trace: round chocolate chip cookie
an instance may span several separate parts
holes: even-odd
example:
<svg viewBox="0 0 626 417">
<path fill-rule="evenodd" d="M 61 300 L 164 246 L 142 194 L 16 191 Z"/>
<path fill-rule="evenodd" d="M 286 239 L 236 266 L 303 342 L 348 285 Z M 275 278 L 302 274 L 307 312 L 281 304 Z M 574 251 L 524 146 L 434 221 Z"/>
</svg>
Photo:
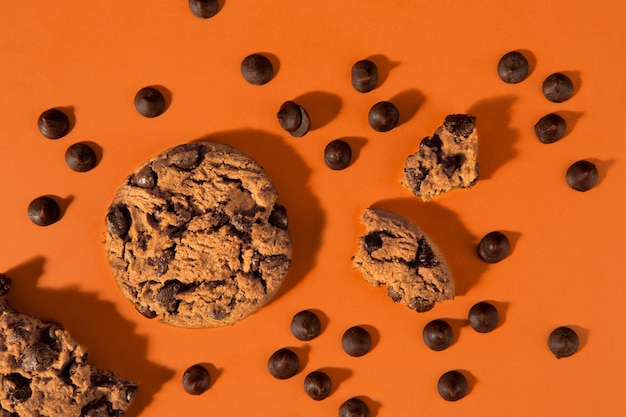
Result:
<svg viewBox="0 0 626 417">
<path fill-rule="evenodd" d="M 162 152 L 137 168 L 125 181 L 116 194 L 106 216 L 106 247 L 109 262 L 118 285 L 125 297 L 132 301 L 139 312 L 149 318 L 159 318 L 164 324 L 188 328 L 205 328 L 234 324 L 257 310 L 270 300 L 277 291 L 291 264 L 291 245 L 286 208 L 277 204 L 277 191 L 260 165 L 243 153 L 227 145 L 210 142 L 197 142 L 178 146 Z"/>
</svg>

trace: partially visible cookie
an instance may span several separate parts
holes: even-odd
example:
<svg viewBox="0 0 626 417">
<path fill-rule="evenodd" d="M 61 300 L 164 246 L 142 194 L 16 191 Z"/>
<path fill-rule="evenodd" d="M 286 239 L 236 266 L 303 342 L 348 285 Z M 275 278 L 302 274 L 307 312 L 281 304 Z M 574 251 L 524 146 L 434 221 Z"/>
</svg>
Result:
<svg viewBox="0 0 626 417">
<path fill-rule="evenodd" d="M 161 322 L 173 326 L 189 328 L 205 328 L 234 324 L 260 308 L 271 299 L 278 289 L 291 264 L 291 245 L 286 209 L 277 203 L 277 191 L 260 165 L 243 153 L 227 145 L 210 142 L 198 142 L 181 145 L 162 152 L 140 166 L 128 177 L 115 196 L 106 216 L 106 248 L 110 266 L 122 292 L 145 317 L 152 318 L 159 317 Z"/>
<path fill-rule="evenodd" d="M 432 309 L 435 303 L 453 299 L 455 291 L 453 278 L 443 256 L 433 241 L 419 228 L 407 219 L 393 213 L 383 210 L 370 208 L 363 211 L 361 221 L 366 230 L 366 234 L 359 238 L 356 253 L 352 260 L 353 267 L 359 271 L 368 283 L 374 286 L 386 285 L 389 297 L 395 302 L 401 302 L 411 309 L 422 312 Z"/>
<path fill-rule="evenodd" d="M 432 137 L 426 137 L 421 141 L 418 152 L 407 157 L 405 163 L 401 184 L 423 201 L 427 201 L 439 195 L 458 188 L 466 188 L 474 185 L 478 178 L 477 144 L 478 138 L 475 127 L 476 117 L 462 114 L 453 114 L 446 117 L 443 124 Z"/>
<path fill-rule="evenodd" d="M 76 343 L 60 324 L 42 321 L 36 318 L 19 313 L 12 309 L 3 296 L 0 300 L 0 376 L 2 386 L 0 392 L 0 416 L 41 417 L 63 417 L 67 416 L 104 417 L 117 417 L 123 415 L 137 391 L 137 385 L 120 377 L 113 372 L 96 369 L 87 363 L 87 349 Z M 0 273 L 0 283 L 4 289 L 7 278 Z"/>
</svg>

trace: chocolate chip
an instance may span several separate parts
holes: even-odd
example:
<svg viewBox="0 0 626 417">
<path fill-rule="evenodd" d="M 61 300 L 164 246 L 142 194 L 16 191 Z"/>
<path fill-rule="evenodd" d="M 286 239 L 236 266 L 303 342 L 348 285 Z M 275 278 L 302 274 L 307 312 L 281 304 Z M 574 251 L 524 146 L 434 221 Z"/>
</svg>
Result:
<svg viewBox="0 0 626 417">
<path fill-rule="evenodd" d="M 330 394 L 331 388 L 332 383 L 330 377 L 325 373 L 321 371 L 313 371 L 308 374 L 305 378 L 304 383 L 304 389 L 307 394 L 314 400 L 319 401 L 325 399 Z"/>
<path fill-rule="evenodd" d="M 579 339 L 577 333 L 569 327 L 564 326 L 554 329 L 550 334 L 548 340 L 548 345 L 551 352 L 558 358 L 568 357 L 576 353 L 579 347 Z"/>
<path fill-rule="evenodd" d="M 282 348 L 272 354 L 268 361 L 268 370 L 272 376 L 278 379 L 287 379 L 297 374 L 300 366 L 298 356 L 291 350 L 286 348 Z"/>
<path fill-rule="evenodd" d="M 552 113 L 542 117 L 535 125 L 534 128 L 535 133 L 539 141 L 545 144 L 550 144 L 562 139 L 566 132 L 566 120 L 557 114 Z"/>
<path fill-rule="evenodd" d="M 197 364 L 185 369 L 182 379 L 182 385 L 186 392 L 193 395 L 200 395 L 208 389 L 210 385 L 210 375 L 207 369 L 201 365 Z"/>
<path fill-rule="evenodd" d="M 384 101 L 375 104 L 369 111 L 368 120 L 371 127 L 378 132 L 386 132 L 391 130 L 396 127 L 399 121 L 399 111 L 393 103 Z"/>
<path fill-rule="evenodd" d="M 479 302 L 471 307 L 468 314 L 468 320 L 471 327 L 476 331 L 482 333 L 487 333 L 492 331 L 498 326 L 499 316 L 497 309 L 492 304 L 485 302 Z"/>
<path fill-rule="evenodd" d="M 282 128 L 288 132 L 293 132 L 300 127 L 302 121 L 302 117 L 299 105 L 292 101 L 285 101 L 281 106 L 277 114 L 277 118 L 279 123 Z"/>
<path fill-rule="evenodd" d="M 307 134 L 311 127 L 311 121 L 309 116 L 306 110 L 302 106 L 298 106 L 300 113 L 301 122 L 299 127 L 295 130 L 289 133 L 293 137 L 300 138 Z"/>
<path fill-rule="evenodd" d="M 129 211 L 126 206 L 114 206 L 110 207 L 106 217 L 107 231 L 113 236 L 118 237 L 122 237 L 127 234 L 130 229 L 131 223 L 131 216 Z"/>
<path fill-rule="evenodd" d="M 324 161 L 328 167 L 334 170 L 342 170 L 348 167 L 351 161 L 352 155 L 352 149 L 348 143 L 340 139 L 336 139 L 327 144 L 324 151 Z"/>
<path fill-rule="evenodd" d="M 157 315 L 157 313 L 151 310 L 148 306 L 142 305 L 138 303 L 135 303 L 134 305 L 137 311 L 145 317 L 151 319 L 155 318 Z"/>
<path fill-rule="evenodd" d="M 65 154 L 65 161 L 69 168 L 77 172 L 86 172 L 92 169 L 96 166 L 97 160 L 95 152 L 90 146 L 84 143 L 76 143 L 68 147 Z"/>
<path fill-rule="evenodd" d="M 193 144 L 187 144 L 178 146 L 171 150 L 168 154 L 168 162 L 183 170 L 190 170 L 195 168 L 201 163 L 200 156 L 201 156 L 199 150 L 197 146 Z"/>
<path fill-rule="evenodd" d="M 508 256 L 510 249 L 510 245 L 509 240 L 506 235 L 498 231 L 493 231 L 486 234 L 480 241 L 478 247 L 478 255 L 484 262 L 491 263 L 496 263 L 501 261 Z"/>
<path fill-rule="evenodd" d="M 394 302 L 398 302 L 402 300 L 402 294 L 397 291 L 396 289 L 389 285 L 387 287 L 387 291 L 388 295 Z"/>
<path fill-rule="evenodd" d="M 290 327 L 292 334 L 298 339 L 304 341 L 308 341 L 313 339 L 319 335 L 321 331 L 321 322 L 318 316 L 314 312 L 307 310 L 303 310 L 294 315 Z"/>
<path fill-rule="evenodd" d="M 183 287 L 184 287 L 182 283 L 176 280 L 172 280 L 166 282 L 159 290 L 156 296 L 156 301 L 165 308 L 168 312 L 173 313 L 177 310 L 181 300 L 177 300 L 177 294 L 182 291 Z"/>
<path fill-rule="evenodd" d="M 368 353 L 372 346 L 372 341 L 371 336 L 367 330 L 359 326 L 354 326 L 345 331 L 342 337 L 342 346 L 344 351 L 349 355 L 355 357 L 359 357 Z"/>
<path fill-rule="evenodd" d="M 0 273 L 0 297 L 2 297 L 8 294 L 12 281 L 12 279 L 8 276 L 2 273 Z"/>
<path fill-rule="evenodd" d="M 43 112 L 38 119 L 38 126 L 39 130 L 44 137 L 51 139 L 58 139 L 66 135 L 70 129 L 70 123 L 69 118 L 61 109 L 50 109 Z"/>
<path fill-rule="evenodd" d="M 117 381 L 116 377 L 111 373 L 107 371 L 96 369 L 92 369 L 90 377 L 90 382 L 94 385 L 100 387 L 111 387 L 115 385 Z"/>
<path fill-rule="evenodd" d="M 453 330 L 449 323 L 444 320 L 437 319 L 428 323 L 424 328 L 422 334 L 425 344 L 431 349 L 435 351 L 441 351 L 449 347 L 453 341 Z"/>
<path fill-rule="evenodd" d="M 497 66 L 498 74 L 501 80 L 509 84 L 515 84 L 521 82 L 528 76 L 529 70 L 529 64 L 525 56 L 521 53 L 517 51 L 513 51 L 503 55 Z"/>
<path fill-rule="evenodd" d="M 425 299 L 421 297 L 417 296 L 411 299 L 408 305 L 408 307 L 413 309 L 418 312 L 425 312 L 431 310 L 434 306 L 435 305 L 434 301 Z"/>
<path fill-rule="evenodd" d="M 61 213 L 59 205 L 52 197 L 42 196 L 31 201 L 28 207 L 28 215 L 31 221 L 37 225 L 42 226 L 47 226 L 57 222 L 60 218 Z"/>
<path fill-rule="evenodd" d="M 598 171 L 596 165 L 589 161 L 581 160 L 572 164 L 568 169 L 566 175 L 566 180 L 568 184 L 572 189 L 583 192 L 588 191 L 596 185 L 598 181 Z"/>
<path fill-rule="evenodd" d="M 157 175 L 152 169 L 150 165 L 146 165 L 133 175 L 133 184 L 139 187 L 146 189 L 151 189 L 155 187 L 157 183 Z"/>
<path fill-rule="evenodd" d="M 445 158 L 441 161 L 442 169 L 448 178 L 451 178 L 454 174 L 456 172 L 460 169 L 465 162 L 466 158 L 465 154 L 459 153 L 457 154 L 451 155 Z"/>
<path fill-rule="evenodd" d="M 192 14 L 198 18 L 203 19 L 207 19 L 212 17 L 218 13 L 219 7 L 217 0 L 189 0 L 188 4 Z"/>
<path fill-rule="evenodd" d="M 90 402 L 83 407 L 82 406 L 80 417 L 120 417 L 119 413 L 113 411 L 112 403 L 105 398 L 98 398 Z"/>
<path fill-rule="evenodd" d="M 554 103 L 560 103 L 566 101 L 571 98 L 574 92 L 573 84 L 570 78 L 564 74 L 560 73 L 553 73 L 544 80 L 542 87 L 542 91 L 545 98 Z"/>
<path fill-rule="evenodd" d="M 31 380 L 18 373 L 13 373 L 4 376 L 2 380 L 2 388 L 12 403 L 20 403 L 29 399 L 32 394 L 32 390 L 30 387 Z"/>
<path fill-rule="evenodd" d="M 126 393 L 125 394 L 125 398 L 127 402 L 128 402 L 132 401 L 138 391 L 138 386 L 134 384 L 127 384 L 125 388 Z"/>
<path fill-rule="evenodd" d="M 285 207 L 280 205 L 276 205 L 270 214 L 268 221 L 271 225 L 284 230 L 288 230 L 288 221 L 287 212 Z"/>
<path fill-rule="evenodd" d="M 35 372 L 39 372 L 48 369 L 56 359 L 58 356 L 58 352 L 55 353 L 51 347 L 42 343 L 34 343 L 36 344 L 27 345 L 20 357 L 19 361 L 21 368 L 30 373 Z"/>
<path fill-rule="evenodd" d="M 443 127 L 449 132 L 456 136 L 461 136 L 465 138 L 469 137 L 473 130 L 474 130 L 476 117 L 463 114 L 453 114 L 447 116 L 444 120 Z"/>
<path fill-rule="evenodd" d="M 340 405 L 338 413 L 338 417 L 370 417 L 370 412 L 369 408 L 366 403 L 359 399 L 354 397 L 347 400 Z"/>
<path fill-rule="evenodd" d="M 381 232 L 371 232 L 364 237 L 363 240 L 364 249 L 370 254 L 383 246 L 383 241 L 381 237 Z"/>
<path fill-rule="evenodd" d="M 147 118 L 153 118 L 162 114 L 165 110 L 165 100 L 163 94 L 155 88 L 151 87 L 144 87 L 135 94 L 134 104 L 138 113 Z"/>
<path fill-rule="evenodd" d="M 458 371 L 453 370 L 445 373 L 440 377 L 437 386 L 438 392 L 443 399 L 447 401 L 457 401 L 467 395 L 469 388 L 466 377 Z"/>
<path fill-rule="evenodd" d="M 437 260 L 436 261 L 435 255 L 432 249 L 428 243 L 423 237 L 418 240 L 418 247 L 416 255 L 416 261 L 420 267 L 431 268 L 439 264 Z"/>
<path fill-rule="evenodd" d="M 420 149 L 422 149 L 426 147 L 430 148 L 435 154 L 440 154 L 442 150 L 443 144 L 443 143 L 439 136 L 435 134 L 431 137 L 425 137 L 420 143 Z"/>
<path fill-rule="evenodd" d="M 251 84 L 258 86 L 266 84 L 273 78 L 274 74 L 273 67 L 269 59 L 260 54 L 252 54 L 243 59 L 241 66 L 241 72 L 244 79 Z"/>
<path fill-rule="evenodd" d="M 351 78 L 352 86 L 358 91 L 362 93 L 366 93 L 372 90 L 377 86 L 378 80 L 378 73 L 376 64 L 369 60 L 361 60 L 354 64 L 351 70 Z"/>
</svg>

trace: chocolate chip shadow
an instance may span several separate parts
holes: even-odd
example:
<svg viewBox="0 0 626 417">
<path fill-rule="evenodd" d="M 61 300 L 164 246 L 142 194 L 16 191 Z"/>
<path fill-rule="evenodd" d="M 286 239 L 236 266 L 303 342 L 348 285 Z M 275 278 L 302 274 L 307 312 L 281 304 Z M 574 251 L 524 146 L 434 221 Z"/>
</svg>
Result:
<svg viewBox="0 0 626 417">
<path fill-rule="evenodd" d="M 479 164 L 479 180 L 491 178 L 499 167 L 512 160 L 516 157 L 518 152 L 515 148 L 515 144 L 519 137 L 518 131 L 510 126 L 510 117 L 512 105 L 516 99 L 514 96 L 508 95 L 481 100 L 475 103 L 468 109 L 467 113 L 476 116 L 476 127 L 479 138 L 478 160 Z"/>
<path fill-rule="evenodd" d="M 423 203 L 413 198 L 399 198 L 376 202 L 373 207 L 390 211 L 409 219 L 430 236 L 442 253 L 452 273 L 455 284 L 455 295 L 465 295 L 470 288 L 476 284 L 488 266 L 477 255 L 476 245 L 478 240 L 461 222 L 458 215 L 452 211 L 433 202 Z"/>
<path fill-rule="evenodd" d="M 338 95 L 321 91 L 313 91 L 301 95 L 292 100 L 297 103 L 305 109 L 309 115 L 311 120 L 311 126 L 310 130 L 315 130 L 324 126 L 329 123 L 338 115 L 342 105 L 342 101 Z"/>
<path fill-rule="evenodd" d="M 122 377 L 137 382 L 139 386 L 139 390 L 125 416 L 138 417 L 164 383 L 174 375 L 174 371 L 147 360 L 148 340 L 135 332 L 135 325 L 120 314 L 113 303 L 99 298 L 97 294 L 80 291 L 76 286 L 60 289 L 40 288 L 37 284 L 39 277 L 43 274 L 45 259 L 41 257 L 35 257 L 5 272 L 13 281 L 12 286 L 7 298 L 12 307 L 21 313 L 61 323 L 76 341 L 88 349 L 90 363 L 98 368 L 114 371 Z"/>
<path fill-rule="evenodd" d="M 321 244 L 321 233 L 325 220 L 325 216 L 319 201 L 310 188 L 309 181 L 312 172 L 303 159 L 296 153 L 294 148 L 287 144 L 280 136 L 252 129 L 218 132 L 202 137 L 197 141 L 212 141 L 227 144 L 245 153 L 259 163 L 264 169 L 278 191 L 278 203 L 286 207 L 293 250 L 291 267 L 280 288 L 270 303 L 289 291 L 315 266 L 316 256 Z"/>
<path fill-rule="evenodd" d="M 391 70 L 398 66 L 401 62 L 392 61 L 386 56 L 382 54 L 377 54 L 367 57 L 366 59 L 375 63 L 378 71 L 378 82 L 376 88 L 380 87 L 387 79 Z"/>
<path fill-rule="evenodd" d="M 426 99 L 423 93 L 416 89 L 408 89 L 393 96 L 389 101 L 395 104 L 399 111 L 400 118 L 399 116 L 398 127 L 410 120 L 424 103 Z"/>
</svg>

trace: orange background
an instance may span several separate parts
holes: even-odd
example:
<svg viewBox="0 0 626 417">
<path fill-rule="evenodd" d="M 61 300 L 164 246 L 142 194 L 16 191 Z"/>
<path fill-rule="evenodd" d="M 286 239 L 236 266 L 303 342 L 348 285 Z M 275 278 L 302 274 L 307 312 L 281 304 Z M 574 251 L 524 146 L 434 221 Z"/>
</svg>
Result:
<svg viewBox="0 0 626 417">
<path fill-rule="evenodd" d="M 341 402 L 355 395 L 365 400 L 376 417 L 421 415 L 446 416 L 490 415 L 625 416 L 623 393 L 626 335 L 624 243 L 626 108 L 624 7 L 621 2 L 505 1 L 320 0 L 222 1 L 220 13 L 210 20 L 195 19 L 184 0 L 83 2 L 66 0 L 24 2 L 5 0 L 0 18 L 0 110 L 2 129 L 0 160 L 0 270 L 15 278 L 9 301 L 22 312 L 63 322 L 77 341 L 89 347 L 91 363 L 140 382 L 140 390 L 127 416 L 217 415 L 222 416 L 334 416 Z M 187 330 L 168 327 L 140 316 L 117 289 L 103 253 L 104 214 L 119 184 L 139 163 L 170 146 L 202 138 L 221 141 L 239 148 L 260 162 L 274 181 L 289 215 L 294 248 L 293 267 L 277 297 L 259 312 L 230 328 Z M 421 315 L 391 302 L 384 289 L 369 288 L 349 263 L 362 228 L 358 221 L 361 210 L 371 205 L 392 210 L 418 223 L 437 242 L 456 276 L 457 298 Z M 478 117 L 480 180 L 472 189 L 456 191 L 424 204 L 398 185 L 405 156 L 416 151 L 420 139 L 434 132 L 446 114 L 469 112 Z M 303 138 L 295 139 L 280 129 L 274 115 L 285 100 L 295 100 L 309 111 L 313 129 Z M 485 264 L 474 255 L 478 239 L 491 230 L 505 231 L 514 245 L 510 256 L 499 264 Z M 238 64 L 248 53 L 266 53 L 278 68 L 274 80 L 260 88 L 244 82 Z M 530 57 L 532 74 L 519 85 L 504 84 L 495 73 L 498 59 L 509 50 L 523 50 Z M 71 133 L 59 140 L 46 140 L 37 129 L 38 114 L 51 107 L 64 107 L 75 119 Z M 25 214 L 29 201 L 41 195 L 52 195 L 63 201 L 63 219 L 47 228 L 33 225 Z M 148 120 L 134 111 L 133 96 L 143 86 L 159 86 L 167 91 L 169 106 L 162 116 Z M 564 179 L 567 166 L 581 158 L 596 162 L 600 172 L 599 186 L 583 194 L 569 188 Z M 299 374 L 288 380 L 275 380 L 266 370 L 267 357 L 281 347 L 294 347 L 304 364 Z M 493 301 L 502 317 L 500 326 L 490 334 L 477 334 L 464 322 L 470 306 L 481 300 Z M 450 319 L 458 337 L 446 351 L 431 352 L 420 339 L 423 326 L 434 318 Z M 292 315 L 306 307 L 322 313 L 324 332 L 311 342 L 299 342 L 288 331 Z M 466 398 L 451 404 L 437 395 L 436 379 L 450 369 L 460 369 L 470 376 L 471 391 Z M 559 325 L 572 325 L 581 335 L 580 352 L 558 361 L 547 348 L 548 333 Z M 101 159 L 94 171 L 76 174 L 65 165 L 64 152 L 70 144 L 83 141 L 95 144 Z M 352 359 L 341 350 L 341 333 L 352 325 L 364 325 L 374 333 L 375 346 L 368 355 Z M 386 134 L 373 131 L 367 123 L 368 108 L 381 99 L 395 102 L 401 114 L 400 126 Z M 557 70 L 569 74 L 577 85 L 574 97 L 561 105 L 549 102 L 541 94 L 542 79 Z M 370 57 L 380 66 L 380 86 L 368 94 L 357 93 L 350 85 L 350 67 L 358 60 Z M 545 146 L 534 137 L 533 126 L 541 116 L 556 111 L 569 121 L 568 135 L 559 142 Z M 352 165 L 344 171 L 332 171 L 323 164 L 323 147 L 335 138 L 346 138 L 355 151 Z M 183 370 L 194 363 L 206 364 L 214 380 L 209 391 L 198 397 L 185 394 L 180 383 Z M 315 369 L 326 369 L 336 385 L 331 395 L 320 403 L 309 399 L 302 389 L 304 375 Z"/>
</svg>

